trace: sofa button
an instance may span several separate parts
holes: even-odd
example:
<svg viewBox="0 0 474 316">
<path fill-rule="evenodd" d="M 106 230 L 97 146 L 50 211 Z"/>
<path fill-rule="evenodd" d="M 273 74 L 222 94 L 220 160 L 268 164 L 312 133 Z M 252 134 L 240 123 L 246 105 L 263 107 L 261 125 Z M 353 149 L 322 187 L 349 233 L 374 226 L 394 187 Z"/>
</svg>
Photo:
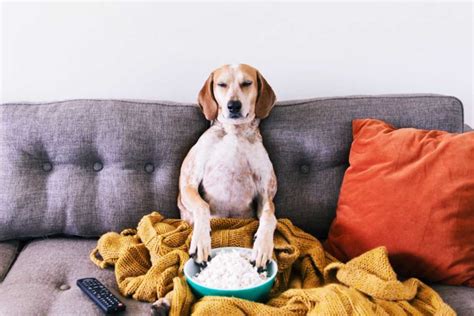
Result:
<svg viewBox="0 0 474 316">
<path fill-rule="evenodd" d="M 53 168 L 51 163 L 49 162 L 44 162 L 42 166 L 43 171 L 48 172 L 52 170 L 52 168 Z"/>
<path fill-rule="evenodd" d="M 97 172 L 101 171 L 103 168 L 103 164 L 100 162 L 95 162 L 93 166 L 93 170 Z"/>
<path fill-rule="evenodd" d="M 301 173 L 306 174 L 308 174 L 310 170 L 309 166 L 305 164 L 306 165 L 301 165 L 300 169 Z"/>
<path fill-rule="evenodd" d="M 151 174 L 154 170 L 155 169 L 153 164 L 151 163 L 147 163 L 146 165 L 145 163 L 145 168 L 144 168 L 147 173 Z"/>
<path fill-rule="evenodd" d="M 59 288 L 60 290 L 65 291 L 70 289 L 70 286 L 66 284 L 62 284 Z"/>
</svg>

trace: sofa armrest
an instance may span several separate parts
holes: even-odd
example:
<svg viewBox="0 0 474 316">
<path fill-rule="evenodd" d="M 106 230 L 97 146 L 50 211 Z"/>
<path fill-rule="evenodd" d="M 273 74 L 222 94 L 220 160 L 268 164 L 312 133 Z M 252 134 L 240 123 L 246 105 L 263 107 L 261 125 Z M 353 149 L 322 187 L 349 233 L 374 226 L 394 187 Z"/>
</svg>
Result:
<svg viewBox="0 0 474 316">
<path fill-rule="evenodd" d="M 0 282 L 2 282 L 9 270 L 12 264 L 16 258 L 19 252 L 20 248 L 20 242 L 17 240 L 10 240 L 6 241 L 0 242 Z"/>
<path fill-rule="evenodd" d="M 464 132 L 468 132 L 473 131 L 473 128 L 468 125 L 469 124 L 464 124 Z"/>
</svg>

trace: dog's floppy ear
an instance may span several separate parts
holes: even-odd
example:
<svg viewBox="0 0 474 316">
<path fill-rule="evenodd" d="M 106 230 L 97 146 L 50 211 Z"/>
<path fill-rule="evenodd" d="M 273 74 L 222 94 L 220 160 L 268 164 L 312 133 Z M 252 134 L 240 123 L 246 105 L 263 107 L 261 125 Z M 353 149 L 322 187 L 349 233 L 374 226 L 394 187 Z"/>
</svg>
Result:
<svg viewBox="0 0 474 316">
<path fill-rule="evenodd" d="M 214 97 L 213 88 L 213 73 L 211 73 L 199 93 L 198 98 L 198 103 L 207 120 L 211 121 L 216 119 L 218 111 L 218 106 L 216 101 Z"/>
<path fill-rule="evenodd" d="M 256 117 L 262 119 L 266 118 L 269 114 L 276 101 L 276 97 L 274 92 L 270 85 L 267 82 L 263 76 L 257 70 L 257 76 L 258 92 L 255 111 L 256 113 Z"/>
</svg>

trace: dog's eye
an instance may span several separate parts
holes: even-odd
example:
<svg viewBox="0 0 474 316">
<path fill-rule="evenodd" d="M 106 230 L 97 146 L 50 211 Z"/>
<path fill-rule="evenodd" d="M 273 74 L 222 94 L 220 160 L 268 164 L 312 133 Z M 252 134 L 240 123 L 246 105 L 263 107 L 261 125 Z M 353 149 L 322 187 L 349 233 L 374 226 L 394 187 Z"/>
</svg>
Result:
<svg viewBox="0 0 474 316">
<path fill-rule="evenodd" d="M 252 83 L 252 81 L 245 81 L 240 85 L 243 87 L 247 87 L 251 85 Z"/>
<path fill-rule="evenodd" d="M 218 83 L 218 87 L 219 86 L 224 88 L 227 87 L 227 84 L 225 83 Z"/>
</svg>

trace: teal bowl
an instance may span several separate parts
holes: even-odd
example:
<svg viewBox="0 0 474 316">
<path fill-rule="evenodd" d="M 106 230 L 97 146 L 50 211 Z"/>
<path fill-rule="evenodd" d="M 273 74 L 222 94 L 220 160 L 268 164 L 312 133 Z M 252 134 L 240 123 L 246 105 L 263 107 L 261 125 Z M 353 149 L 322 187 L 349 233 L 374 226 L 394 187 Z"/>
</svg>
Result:
<svg viewBox="0 0 474 316">
<path fill-rule="evenodd" d="M 193 259 L 189 259 L 184 266 L 184 272 L 186 280 L 194 294 L 199 298 L 205 296 L 220 296 L 235 297 L 258 302 L 265 302 L 272 287 L 275 280 L 276 275 L 278 271 L 277 264 L 273 259 L 266 265 L 268 277 L 266 281 L 258 285 L 250 287 L 238 289 L 221 289 L 211 288 L 203 285 L 194 280 L 193 277 L 200 271 L 199 266 L 195 263 Z M 235 250 L 251 254 L 251 249 L 247 248 L 233 247 L 224 247 L 222 248 L 216 248 L 211 251 L 211 258 L 215 256 L 217 253 L 222 251 L 226 252 Z"/>
</svg>

